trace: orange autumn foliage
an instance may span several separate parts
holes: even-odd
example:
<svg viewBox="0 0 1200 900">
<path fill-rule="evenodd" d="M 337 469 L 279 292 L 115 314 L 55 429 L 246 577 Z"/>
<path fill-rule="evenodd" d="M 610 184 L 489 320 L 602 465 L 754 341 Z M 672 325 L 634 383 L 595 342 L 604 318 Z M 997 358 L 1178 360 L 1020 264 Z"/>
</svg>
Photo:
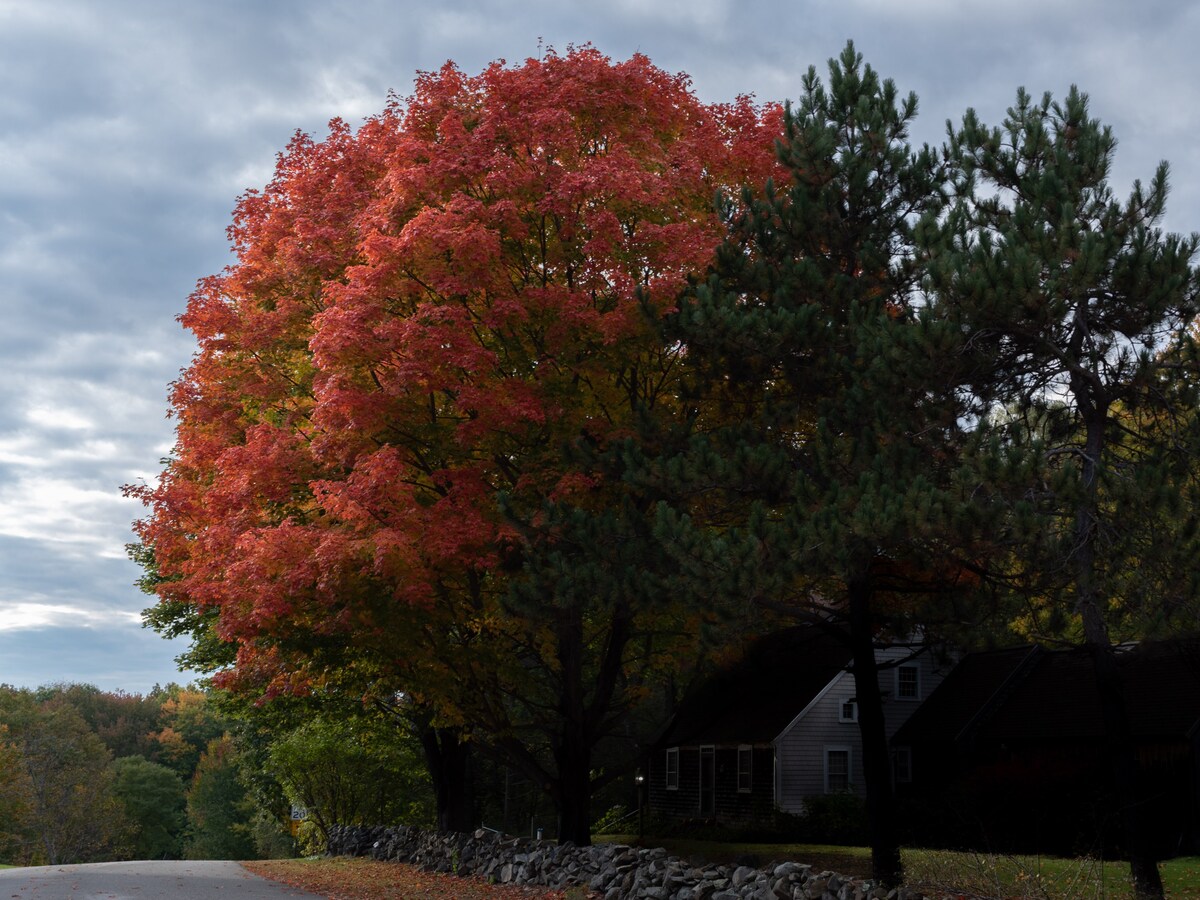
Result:
<svg viewBox="0 0 1200 900">
<path fill-rule="evenodd" d="M 539 511 L 548 499 L 585 501 L 604 489 L 593 474 L 565 464 L 561 447 L 581 436 L 602 443 L 628 433 L 635 407 L 670 407 L 676 350 L 660 346 L 647 314 L 668 310 L 689 279 L 703 272 L 724 231 L 711 198 L 773 175 L 780 111 L 742 98 L 730 104 L 701 104 L 684 76 L 665 73 L 640 55 L 616 64 L 590 46 L 468 76 L 452 64 L 418 76 L 414 93 L 353 129 L 335 120 L 323 141 L 298 134 L 280 156 L 271 184 L 241 197 L 228 232 L 237 260 L 223 272 L 200 282 L 180 320 L 199 342 L 196 355 L 171 392 L 178 444 L 157 485 L 131 489 L 149 508 L 136 530 L 154 556 L 162 599 L 217 612 L 216 633 L 239 646 L 238 663 L 224 678 L 270 692 L 304 690 L 309 648 L 333 637 L 395 658 L 413 678 L 429 621 L 484 630 L 497 614 L 486 602 L 502 570 L 539 539 Z M 430 679 L 455 677 L 444 665 Z"/>
</svg>

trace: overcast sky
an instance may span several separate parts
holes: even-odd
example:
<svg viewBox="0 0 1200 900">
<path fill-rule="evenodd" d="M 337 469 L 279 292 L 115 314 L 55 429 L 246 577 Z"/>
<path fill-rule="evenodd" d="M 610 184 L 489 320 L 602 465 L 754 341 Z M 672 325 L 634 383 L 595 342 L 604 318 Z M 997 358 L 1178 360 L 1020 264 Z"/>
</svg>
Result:
<svg viewBox="0 0 1200 900">
<path fill-rule="evenodd" d="M 140 612 L 149 600 L 132 585 L 139 572 L 124 553 L 139 506 L 121 497 L 121 484 L 154 478 L 172 443 L 172 424 L 165 418 L 167 386 L 188 362 L 193 346 L 175 320 L 196 281 L 230 261 L 224 231 L 237 195 L 268 180 L 276 155 L 297 128 L 321 136 L 331 116 L 355 123 L 383 108 L 390 89 L 407 96 L 415 74 L 452 59 L 471 74 L 500 57 L 516 63 L 538 53 L 540 41 L 558 48 L 589 42 L 616 60 L 640 51 L 669 72 L 688 72 L 701 99 L 718 102 L 749 92 L 764 100 L 795 98 L 808 65 L 824 66 L 851 38 L 873 67 L 920 96 L 919 141 L 941 142 L 946 122 L 973 106 L 987 123 L 999 123 L 1018 86 L 1062 96 L 1073 83 L 1091 95 L 1093 114 L 1112 125 L 1119 141 L 1114 183 L 1121 195 L 1165 158 L 1171 162 L 1173 192 L 1166 223 L 1174 231 L 1200 230 L 1200 102 L 1200 5 L 1180 0 L 804 0 L 439 0 L 418 2 L 291 0 L 0 0 L 0 536 L 0 682 L 24 687 L 69 680 L 145 693 L 156 683 L 189 680 L 172 662 L 182 648 L 140 627 Z"/>
</svg>

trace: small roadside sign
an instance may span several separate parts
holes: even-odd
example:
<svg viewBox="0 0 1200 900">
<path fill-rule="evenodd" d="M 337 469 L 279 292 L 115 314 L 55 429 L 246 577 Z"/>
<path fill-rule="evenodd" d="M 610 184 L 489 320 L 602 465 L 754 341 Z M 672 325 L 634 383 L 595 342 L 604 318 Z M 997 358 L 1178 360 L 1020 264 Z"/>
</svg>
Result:
<svg viewBox="0 0 1200 900">
<path fill-rule="evenodd" d="M 296 838 L 301 823 L 307 819 L 307 809 L 303 806 L 296 804 L 292 804 L 290 813 L 289 830 L 292 837 Z"/>
</svg>

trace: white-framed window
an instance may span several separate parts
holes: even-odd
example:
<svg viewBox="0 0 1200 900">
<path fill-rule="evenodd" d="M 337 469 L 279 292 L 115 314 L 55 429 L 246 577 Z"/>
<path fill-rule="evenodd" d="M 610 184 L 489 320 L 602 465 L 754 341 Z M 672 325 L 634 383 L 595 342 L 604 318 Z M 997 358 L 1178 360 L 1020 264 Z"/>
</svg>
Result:
<svg viewBox="0 0 1200 900">
<path fill-rule="evenodd" d="M 751 745 L 739 745 L 737 752 L 737 789 L 739 793 L 749 793 L 752 789 L 752 762 L 753 754 Z"/>
<path fill-rule="evenodd" d="M 839 706 L 839 722 L 846 723 L 856 723 L 858 720 L 858 710 L 856 698 L 850 698 L 842 701 Z"/>
<path fill-rule="evenodd" d="M 898 700 L 919 700 L 921 696 L 920 667 L 914 663 L 899 665 L 895 671 L 895 695 Z"/>
<path fill-rule="evenodd" d="M 851 790 L 851 748 L 847 746 L 827 746 L 824 750 L 824 771 L 825 793 L 829 794 L 843 792 Z"/>
<path fill-rule="evenodd" d="M 678 790 L 679 786 L 679 747 L 667 749 L 665 753 L 665 786 L 667 790 Z"/>
<path fill-rule="evenodd" d="M 892 749 L 893 782 L 897 784 L 904 783 L 912 783 L 912 770 L 911 749 L 907 747 L 898 747 Z"/>
</svg>

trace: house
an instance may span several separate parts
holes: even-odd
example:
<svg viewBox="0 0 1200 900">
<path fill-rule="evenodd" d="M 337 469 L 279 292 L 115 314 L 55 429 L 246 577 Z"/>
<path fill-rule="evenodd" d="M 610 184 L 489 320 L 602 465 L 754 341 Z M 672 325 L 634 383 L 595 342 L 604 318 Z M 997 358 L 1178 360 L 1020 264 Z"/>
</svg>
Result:
<svg viewBox="0 0 1200 900">
<path fill-rule="evenodd" d="M 1105 751 L 1105 732 L 1090 655 L 1086 649 L 1053 650 L 1028 646 L 967 655 L 893 737 L 893 746 L 911 760 L 911 782 L 899 790 L 911 807 L 924 813 L 920 836 L 923 840 L 1014 851 L 1113 852 L 1119 850 L 1120 818 L 1111 790 L 1110 764 Z M 1128 712 L 1155 841 L 1163 855 L 1200 848 L 1200 640 L 1177 640 L 1125 646 L 1117 652 Z"/>
<path fill-rule="evenodd" d="M 698 819 L 734 823 L 766 820 L 777 810 L 801 814 L 807 796 L 853 792 L 862 795 L 864 787 L 856 694 L 847 645 L 815 626 L 796 626 L 767 636 L 753 643 L 738 663 L 723 669 L 686 697 L 651 752 L 648 764 L 648 806 L 658 815 L 675 819 Z M 918 644 L 893 646 L 877 651 L 888 735 L 893 734 L 943 678 L 949 665 Z M 909 760 L 903 754 L 895 760 L 898 778 L 908 778 Z"/>
</svg>

